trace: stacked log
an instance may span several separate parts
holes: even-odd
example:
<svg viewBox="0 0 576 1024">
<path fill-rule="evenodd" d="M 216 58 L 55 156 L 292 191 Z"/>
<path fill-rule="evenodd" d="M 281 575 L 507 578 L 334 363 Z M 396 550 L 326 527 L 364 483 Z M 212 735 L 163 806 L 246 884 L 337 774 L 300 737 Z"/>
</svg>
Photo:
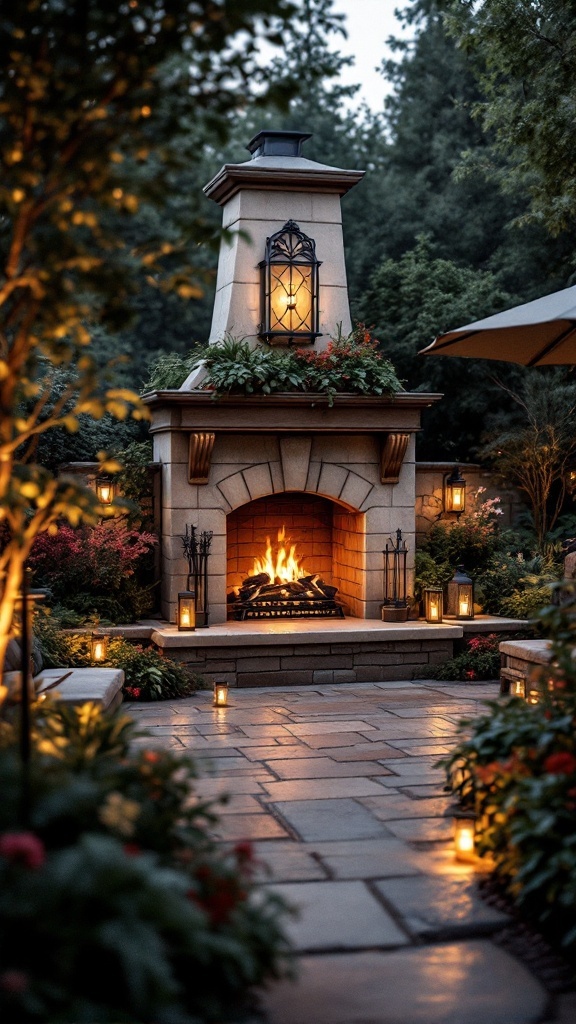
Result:
<svg viewBox="0 0 576 1024">
<path fill-rule="evenodd" d="M 237 618 L 256 617 L 266 617 L 268 608 L 271 617 L 286 617 L 324 614 L 329 615 L 343 615 L 342 607 L 334 600 L 339 589 L 326 583 L 319 574 L 304 576 L 297 581 L 281 582 L 273 581 L 267 573 L 261 573 L 245 579 L 233 601 Z"/>
</svg>

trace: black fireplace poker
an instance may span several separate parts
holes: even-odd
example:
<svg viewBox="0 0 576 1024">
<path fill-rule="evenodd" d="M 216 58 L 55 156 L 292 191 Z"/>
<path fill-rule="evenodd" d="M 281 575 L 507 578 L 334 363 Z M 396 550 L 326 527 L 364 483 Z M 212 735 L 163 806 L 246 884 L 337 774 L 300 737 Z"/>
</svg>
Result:
<svg viewBox="0 0 576 1024">
<path fill-rule="evenodd" d="M 199 533 L 194 525 L 186 525 L 186 533 L 182 538 L 185 556 L 188 562 L 189 580 L 193 578 L 194 584 L 196 620 L 196 627 L 208 628 L 209 624 L 208 583 L 208 560 L 213 535 L 213 531 L 203 531 Z"/>
</svg>

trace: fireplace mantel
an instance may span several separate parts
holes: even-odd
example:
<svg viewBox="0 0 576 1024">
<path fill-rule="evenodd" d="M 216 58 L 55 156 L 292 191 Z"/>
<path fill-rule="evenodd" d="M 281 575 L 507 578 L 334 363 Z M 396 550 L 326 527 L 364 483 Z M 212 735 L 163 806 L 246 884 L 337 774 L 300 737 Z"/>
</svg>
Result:
<svg viewBox="0 0 576 1024">
<path fill-rule="evenodd" d="M 303 393 L 279 393 L 272 395 L 228 395 L 215 398 L 212 392 L 169 390 L 152 392 L 144 396 L 144 401 L 154 413 L 152 433 L 164 431 L 168 428 L 177 431 L 215 431 L 221 433 L 298 433 L 349 434 L 386 433 L 399 431 L 413 433 L 419 431 L 421 411 L 440 401 L 443 396 L 435 393 L 403 392 L 393 396 L 369 396 L 353 394 L 336 394 L 330 407 L 327 395 Z"/>
</svg>

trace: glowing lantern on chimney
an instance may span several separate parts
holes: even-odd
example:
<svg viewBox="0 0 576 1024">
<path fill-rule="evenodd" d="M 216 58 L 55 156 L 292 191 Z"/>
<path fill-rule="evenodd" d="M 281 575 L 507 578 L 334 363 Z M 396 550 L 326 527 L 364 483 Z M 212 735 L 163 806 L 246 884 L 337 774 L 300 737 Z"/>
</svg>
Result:
<svg viewBox="0 0 576 1024">
<path fill-rule="evenodd" d="M 264 260 L 259 264 L 261 272 L 261 314 L 260 337 L 270 343 L 279 342 L 301 344 L 313 342 L 319 334 L 318 323 L 318 269 L 320 265 L 316 257 L 315 242 L 305 234 L 294 221 L 289 220 L 282 229 L 267 239 Z"/>
</svg>

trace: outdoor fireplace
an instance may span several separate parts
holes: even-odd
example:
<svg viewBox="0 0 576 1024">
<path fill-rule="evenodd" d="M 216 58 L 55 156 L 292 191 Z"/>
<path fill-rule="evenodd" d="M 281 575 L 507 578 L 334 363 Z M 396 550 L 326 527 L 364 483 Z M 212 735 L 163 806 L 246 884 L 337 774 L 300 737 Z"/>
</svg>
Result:
<svg viewBox="0 0 576 1024">
<path fill-rule="evenodd" d="M 177 597 L 188 582 L 181 541 L 188 523 L 212 535 L 209 576 L 211 626 L 236 618 L 248 626 L 250 620 L 349 617 L 380 620 L 383 600 L 383 552 L 388 537 L 400 529 L 408 547 L 408 585 L 411 577 L 415 524 L 414 434 L 420 429 L 420 412 L 441 396 L 401 392 L 395 395 L 320 395 L 305 393 L 220 395 L 204 390 L 206 369 L 199 365 L 178 390 L 155 392 L 144 399 L 151 408 L 156 461 L 162 464 L 162 612 L 169 621 L 176 622 Z M 307 159 L 301 152 L 306 133 L 261 132 L 249 145 L 252 160 L 223 167 L 204 191 L 223 208 L 223 227 L 228 230 L 222 242 L 210 343 L 216 345 L 227 335 L 244 338 L 250 345 L 295 343 L 299 321 L 306 324 L 306 343 L 321 352 L 339 332 L 346 336 L 351 330 L 343 246 L 340 200 L 362 177 L 362 171 L 330 167 Z M 284 290 L 287 310 L 296 309 L 301 282 L 312 302 L 312 319 L 274 321 L 275 288 Z M 286 580 L 279 570 L 277 544 L 285 548 L 282 565 L 289 559 L 292 546 L 297 565 Z"/>
</svg>

